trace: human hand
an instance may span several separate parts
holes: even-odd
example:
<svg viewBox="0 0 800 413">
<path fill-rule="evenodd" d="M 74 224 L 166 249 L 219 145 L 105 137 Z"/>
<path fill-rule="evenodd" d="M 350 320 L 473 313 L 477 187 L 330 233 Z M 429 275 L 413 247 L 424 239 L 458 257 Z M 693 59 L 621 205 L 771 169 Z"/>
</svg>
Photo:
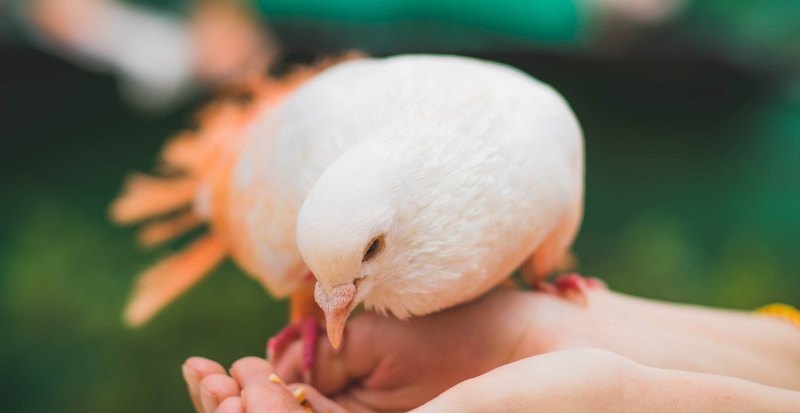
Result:
<svg viewBox="0 0 800 413">
<path fill-rule="evenodd" d="M 232 365 L 229 376 L 222 366 L 210 360 L 198 357 L 192 357 L 183 365 L 183 374 L 188 386 L 192 401 L 198 413 L 305 413 L 310 412 L 349 413 L 322 395 L 310 386 L 299 384 L 287 385 L 274 374 L 275 370 L 265 359 L 254 357 L 247 357 L 239 360 Z"/>
<path fill-rule="evenodd" d="M 462 382 L 410 413 L 490 413 L 494 412 L 513 413 L 546 412 L 597 413 L 621 411 L 626 404 L 626 387 L 638 381 L 642 373 L 638 367 L 644 367 L 614 353 L 596 349 L 573 349 L 554 352 L 531 357 L 507 364 L 482 375 Z"/>
<path fill-rule="evenodd" d="M 797 345 L 798 330 L 789 324 L 746 313 L 656 302 L 622 295 L 603 289 L 589 290 L 589 306 L 584 307 L 548 294 L 500 288 L 473 302 L 436 314 L 403 322 L 370 314 L 364 314 L 351 320 L 341 353 L 333 352 L 326 343 L 319 343 L 314 385 L 347 407 L 367 408 L 373 411 L 394 411 L 413 408 L 433 398 L 451 386 L 513 361 L 559 350 L 586 348 L 604 349 L 651 367 L 690 371 L 736 377 L 772 386 L 798 389 Z M 301 346 L 295 345 L 277 363 L 278 372 L 292 380 L 299 380 Z"/>
<path fill-rule="evenodd" d="M 696 413 L 711 411 L 730 413 L 757 411 L 785 413 L 793 412 L 800 401 L 800 393 L 724 376 L 656 368 L 643 365 L 611 352 L 595 349 L 575 349 L 554 352 L 519 360 L 458 384 L 410 413 L 525 413 L 533 411 L 584 413 L 609 413 L 623 410 L 662 413 L 677 411 Z M 202 413 L 303 413 L 309 412 L 348 413 L 374 412 L 365 406 L 348 408 L 331 401 L 307 385 L 287 385 L 270 379 L 273 369 L 265 359 L 247 358 L 237 362 L 231 370 L 233 378 L 227 376 L 228 385 L 221 385 L 207 378 L 203 380 L 203 392 L 216 387 L 224 393 L 227 386 L 241 386 L 241 394 L 212 394 L 211 398 L 222 401 L 215 406 L 209 404 L 207 394 Z M 304 403 L 300 404 L 292 390 L 305 392 Z M 193 359 L 186 364 L 196 364 L 200 359 Z"/>
<path fill-rule="evenodd" d="M 557 348 L 560 340 L 578 328 L 572 325 L 581 318 L 575 315 L 585 311 L 571 302 L 544 294 L 523 292 L 507 288 L 500 288 L 470 303 L 436 314 L 403 321 L 367 313 L 357 316 L 349 324 L 341 351 L 334 351 L 324 339 L 319 341 L 313 384 L 323 393 L 329 395 L 338 403 L 353 411 L 401 411 L 417 407 L 459 382 L 476 376 L 509 362 Z M 204 387 L 210 387 L 205 393 L 226 396 L 239 391 L 232 381 L 217 376 L 226 374 L 223 368 L 208 360 L 190 359 L 184 369 L 195 404 L 200 407 Z M 278 374 L 289 382 L 300 381 L 302 346 L 297 342 L 286 349 L 275 367 Z M 186 373 L 186 366 L 193 366 L 197 373 Z M 259 359 L 248 358 L 250 364 Z"/>
<path fill-rule="evenodd" d="M 653 367 L 720 373 L 773 384 L 759 378 L 770 371 L 775 385 L 791 387 L 785 377 L 792 377 L 793 368 L 776 368 L 794 353 L 771 346 L 773 357 L 768 357 L 754 344 L 742 339 L 732 340 L 728 332 L 740 332 L 742 327 L 763 332 L 766 341 L 773 343 L 780 333 L 795 334 L 783 341 L 791 342 L 798 332 L 783 323 L 747 315 L 646 301 L 602 291 L 593 292 L 588 310 L 564 300 L 543 294 L 501 288 L 471 303 L 436 314 L 404 322 L 365 313 L 352 319 L 341 352 L 334 352 L 324 340 L 320 340 L 314 382 L 324 392 L 350 411 L 402 411 L 421 405 L 451 386 L 509 362 L 552 351 L 589 347 L 603 348 Z M 291 381 L 299 380 L 302 348 L 296 343 L 286 351 L 277 366 L 277 373 Z M 218 377 L 209 380 L 208 387 L 223 390 L 209 393 L 220 395 L 239 393 L 238 385 Z M 199 402 L 202 377 L 194 374 L 194 398 Z M 199 371 L 225 373 L 221 367 L 208 368 L 201 365 Z M 719 352 L 702 351 L 711 343 Z M 252 363 L 265 361 L 250 357 Z"/>
<path fill-rule="evenodd" d="M 622 389 L 626 382 L 634 379 L 638 373 L 635 363 L 609 352 L 599 350 L 586 349 L 555 352 L 525 359 L 500 367 L 480 376 L 462 382 L 415 410 L 414 413 L 517 412 L 530 412 L 532 406 L 546 411 L 595 412 L 598 406 L 613 408 L 623 405 Z M 337 413 L 376 412 L 371 407 L 341 397 L 335 402 L 321 395 L 317 390 L 302 384 L 286 385 L 274 377 L 275 369 L 264 359 L 249 357 L 235 362 L 228 377 L 220 366 L 208 360 L 197 358 L 189 359 L 184 367 L 192 396 L 200 413 L 305 413 L 309 411 Z M 194 371 L 207 373 L 197 387 L 190 376 Z M 298 389 L 304 393 L 300 400 L 295 396 Z"/>
<path fill-rule="evenodd" d="M 783 413 L 794 412 L 800 403 L 800 392 L 768 386 L 727 376 L 659 368 L 643 365 L 615 353 L 597 349 L 573 349 L 554 352 L 524 359 L 498 368 L 481 376 L 462 382 L 411 413 L 525 413 L 534 412 L 607 413 L 624 411 L 658 413 L 682 412 L 687 413 L 703 413 L 711 411 L 722 413 L 764 412 Z"/>
</svg>

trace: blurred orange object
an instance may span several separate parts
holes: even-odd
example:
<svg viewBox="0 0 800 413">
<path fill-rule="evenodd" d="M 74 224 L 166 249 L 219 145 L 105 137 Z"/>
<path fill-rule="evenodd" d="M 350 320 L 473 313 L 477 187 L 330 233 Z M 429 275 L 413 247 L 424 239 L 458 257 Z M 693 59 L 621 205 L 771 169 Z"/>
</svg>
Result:
<svg viewBox="0 0 800 413">
<path fill-rule="evenodd" d="M 762 315 L 779 318 L 795 325 L 800 326 L 800 311 L 793 306 L 781 303 L 774 303 L 762 307 L 756 310 L 756 313 Z"/>
</svg>

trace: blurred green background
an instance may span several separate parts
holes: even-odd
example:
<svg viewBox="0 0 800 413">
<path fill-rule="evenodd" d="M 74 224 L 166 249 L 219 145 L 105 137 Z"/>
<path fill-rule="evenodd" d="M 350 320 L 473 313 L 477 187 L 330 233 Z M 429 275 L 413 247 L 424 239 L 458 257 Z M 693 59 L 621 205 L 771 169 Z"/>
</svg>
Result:
<svg viewBox="0 0 800 413">
<path fill-rule="evenodd" d="M 380 23 L 347 31 L 348 22 L 336 21 L 342 36 L 320 42 L 304 28 L 310 23 L 275 22 L 274 30 L 284 46 L 285 61 L 301 61 L 346 48 L 359 47 L 380 55 L 403 51 L 456 51 L 512 64 L 555 86 L 571 103 L 584 127 L 587 151 L 586 217 L 576 248 L 581 272 L 605 279 L 613 289 L 646 297 L 747 310 L 776 300 L 800 305 L 800 81 L 792 49 L 782 47 L 796 28 L 743 43 L 738 40 L 769 31 L 771 17 L 758 29 L 737 30 L 737 24 L 704 25 L 702 18 L 709 11 L 696 10 L 679 22 L 597 42 L 578 42 L 567 50 L 541 46 L 549 42 L 516 38 L 511 42 L 480 34 L 480 45 L 462 50 L 439 38 L 434 48 L 421 39 L 392 43 L 396 31 L 382 31 Z M 191 411 L 178 368 L 185 358 L 200 354 L 228 363 L 244 355 L 263 355 L 265 339 L 282 327 L 288 314 L 284 304 L 269 299 L 258 285 L 228 263 L 143 328 L 134 331 L 123 327 L 120 315 L 134 276 L 171 249 L 147 253 L 137 250 L 131 230 L 115 228 L 107 220 L 106 209 L 127 171 L 149 170 L 164 139 L 187 124 L 191 114 L 209 96 L 198 96 L 174 109 L 145 115 L 121 102 L 112 76 L 92 73 L 36 49 L 8 25 L 0 49 L 0 357 L 4 412 L 98 412 Z M 749 22 L 730 1 L 729 21 Z M 371 30 L 378 34 L 360 44 L 352 35 Z M 761 59 L 763 50 L 771 50 L 770 59 Z M 717 43 L 721 37 L 737 41 Z"/>
</svg>

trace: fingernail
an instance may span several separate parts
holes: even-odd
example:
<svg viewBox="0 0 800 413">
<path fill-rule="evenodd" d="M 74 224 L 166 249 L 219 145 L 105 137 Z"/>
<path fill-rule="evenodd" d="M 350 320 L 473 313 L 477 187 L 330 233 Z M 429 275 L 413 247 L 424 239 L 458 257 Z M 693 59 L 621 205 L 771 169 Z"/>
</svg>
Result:
<svg viewBox="0 0 800 413">
<path fill-rule="evenodd" d="M 184 379 L 187 385 L 192 403 L 196 411 L 203 411 L 203 408 L 199 399 L 199 373 L 191 367 L 188 364 L 184 363 L 181 368 Z"/>
<path fill-rule="evenodd" d="M 198 366 L 201 370 L 203 365 L 208 364 L 209 361 L 207 359 L 200 357 L 190 357 L 184 362 L 184 366 L 186 366 L 192 369 L 193 370 L 198 370 Z"/>
<path fill-rule="evenodd" d="M 196 379 L 198 375 L 197 371 L 190 367 L 186 364 L 183 364 L 181 369 L 185 380 Z"/>
</svg>

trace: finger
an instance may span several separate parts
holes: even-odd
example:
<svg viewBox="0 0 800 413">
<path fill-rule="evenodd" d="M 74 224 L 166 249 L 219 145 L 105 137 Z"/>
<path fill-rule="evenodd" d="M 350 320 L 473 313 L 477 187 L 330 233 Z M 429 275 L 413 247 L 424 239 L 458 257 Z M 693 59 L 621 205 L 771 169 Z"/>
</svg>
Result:
<svg viewBox="0 0 800 413">
<path fill-rule="evenodd" d="M 207 376 L 213 374 L 225 374 L 224 368 L 214 361 L 200 357 L 192 357 L 185 362 L 182 367 L 182 372 L 188 388 L 193 405 L 196 411 L 200 413 L 204 413 L 202 407 L 200 396 L 200 382 Z"/>
<path fill-rule="evenodd" d="M 386 345 L 383 335 L 376 333 L 385 325 L 385 318 L 368 314 L 364 314 L 357 317 L 348 324 L 340 351 L 333 349 L 325 337 L 321 337 L 316 348 L 312 385 L 323 394 L 333 394 L 346 388 L 352 381 L 366 377 L 373 371 L 383 357 L 389 354 L 385 351 Z M 290 345 L 279 358 L 275 366 L 276 372 L 288 382 L 302 382 L 303 348 L 302 343 L 296 342 Z"/>
<path fill-rule="evenodd" d="M 303 364 L 303 345 L 300 341 L 296 341 L 285 348 L 274 364 L 275 373 L 288 383 L 303 382 L 302 370 Z M 316 364 L 321 363 L 319 349 L 316 355 Z"/>
<path fill-rule="evenodd" d="M 272 365 L 264 359 L 256 357 L 248 357 L 239 360 L 234 363 L 230 370 L 231 376 L 238 382 L 239 386 L 243 389 L 251 385 L 262 383 L 270 383 L 269 377 L 274 371 Z"/>
<path fill-rule="evenodd" d="M 229 376 L 220 374 L 214 374 L 205 377 L 201 382 L 200 389 L 200 398 L 202 407 L 206 413 L 213 413 L 218 407 L 221 401 L 225 400 L 226 398 L 238 396 L 240 392 L 240 388 L 236 381 Z"/>
<path fill-rule="evenodd" d="M 303 350 L 302 345 L 299 341 L 296 341 L 287 346 L 276 360 L 273 366 L 276 374 L 287 382 L 302 382 L 302 354 Z M 318 353 L 316 362 L 320 363 Z"/>
<path fill-rule="evenodd" d="M 267 383 L 257 383 L 246 387 L 242 392 L 242 399 L 244 410 L 248 413 L 305 413 L 305 409 L 296 401 L 295 396 L 283 385 L 269 382 Z"/>
<path fill-rule="evenodd" d="M 444 413 L 455 412 L 462 413 L 496 411 L 523 411 L 530 410 L 513 409 L 508 406 L 528 406 L 537 405 L 541 411 L 596 411 L 597 405 L 609 402 L 601 396 L 619 392 L 620 374 L 633 366 L 633 362 L 608 351 L 587 348 L 556 351 L 516 361 L 502 366 L 474 378 L 463 381 L 410 413 Z"/>
<path fill-rule="evenodd" d="M 391 331 L 397 331 L 397 329 L 391 329 L 392 323 L 404 323 L 401 321 L 381 316 L 371 313 L 362 313 L 349 322 L 346 329 L 343 345 L 340 350 L 334 350 L 326 339 L 324 346 L 320 346 L 329 355 L 343 360 L 351 377 L 356 378 L 362 377 L 373 371 L 383 358 L 388 355 L 387 346 L 392 343 Z"/>
<path fill-rule="evenodd" d="M 497 397 L 502 391 L 495 382 L 485 379 L 484 375 L 480 377 L 464 381 L 449 389 L 440 395 L 408 413 L 464 413 L 494 411 L 506 411 L 504 405 L 508 400 L 501 397 Z M 549 411 L 547 408 L 542 411 Z"/>
<path fill-rule="evenodd" d="M 240 397 L 229 397 L 221 402 L 219 406 L 214 413 L 245 413 L 244 407 L 242 401 Z"/>
<path fill-rule="evenodd" d="M 352 378 L 344 357 L 331 348 L 326 339 L 318 341 L 317 349 L 315 354 L 311 384 L 324 394 L 333 394 L 345 388 Z M 303 345 L 297 342 L 286 348 L 275 366 L 277 374 L 287 382 L 304 382 L 303 359 Z"/>
<path fill-rule="evenodd" d="M 346 410 L 341 406 L 330 399 L 326 397 L 313 387 L 303 384 L 292 384 L 288 386 L 292 392 L 296 397 L 298 391 L 302 391 L 305 395 L 305 398 L 311 406 L 314 412 L 345 413 L 353 413 L 353 411 Z"/>
<path fill-rule="evenodd" d="M 351 394 L 345 393 L 334 397 L 333 402 L 338 405 L 344 412 L 355 413 L 375 413 L 376 411 L 374 407 L 366 405 L 359 400 Z M 389 411 L 394 411 L 398 412 L 405 411 L 405 409 L 401 410 L 386 410 Z"/>
</svg>

